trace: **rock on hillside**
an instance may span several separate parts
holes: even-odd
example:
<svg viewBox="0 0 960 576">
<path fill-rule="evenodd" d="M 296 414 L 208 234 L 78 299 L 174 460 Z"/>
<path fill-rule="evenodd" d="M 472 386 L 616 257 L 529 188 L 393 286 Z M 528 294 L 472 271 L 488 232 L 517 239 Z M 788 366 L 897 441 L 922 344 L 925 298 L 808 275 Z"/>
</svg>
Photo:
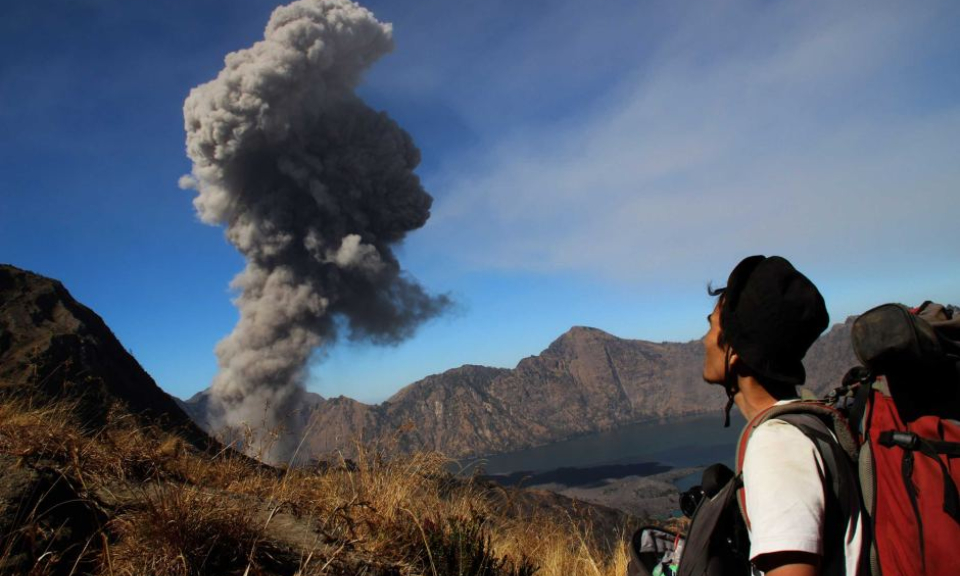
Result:
<svg viewBox="0 0 960 576">
<path fill-rule="evenodd" d="M 145 423 L 157 424 L 169 430 L 175 429 L 197 447 L 209 447 L 209 439 L 188 417 L 171 396 L 163 392 L 121 344 L 99 316 L 75 300 L 60 282 L 8 265 L 0 265 L 0 393 L 30 396 L 33 400 L 71 397 L 76 399 L 78 409 L 93 428 L 103 423 L 109 411 L 119 410 L 131 413 Z"/>
<path fill-rule="evenodd" d="M 343 397 L 327 400 L 317 405 L 305 448 L 313 455 L 349 447 L 354 438 L 395 442 L 404 452 L 432 448 L 454 457 L 494 454 L 550 443 L 577 435 L 596 432 L 639 421 L 716 412 L 718 416 L 726 398 L 719 387 L 706 385 L 701 378 L 703 351 L 701 342 L 673 343 L 623 339 L 594 328 L 573 327 L 538 355 L 523 359 L 513 370 L 467 365 L 431 376 L 407 386 L 382 404 L 371 406 Z M 837 384 L 848 367 L 856 363 L 849 345 L 849 322 L 834 327 L 813 348 L 807 359 L 808 386 L 819 393 Z"/>
</svg>

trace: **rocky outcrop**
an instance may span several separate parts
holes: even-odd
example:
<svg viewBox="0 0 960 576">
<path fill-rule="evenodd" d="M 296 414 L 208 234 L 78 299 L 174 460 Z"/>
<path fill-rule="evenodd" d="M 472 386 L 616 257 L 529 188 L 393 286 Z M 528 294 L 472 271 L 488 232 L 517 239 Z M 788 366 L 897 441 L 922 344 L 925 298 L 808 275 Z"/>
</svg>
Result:
<svg viewBox="0 0 960 576">
<path fill-rule="evenodd" d="M 25 396 L 33 401 L 73 399 L 77 409 L 93 430 L 102 425 L 111 411 L 131 414 L 143 423 L 175 430 L 197 447 L 209 447 L 209 438 L 188 417 L 173 398 L 161 390 L 135 359 L 121 344 L 99 316 L 75 300 L 60 282 L 8 265 L 0 265 L 0 394 Z"/>
</svg>

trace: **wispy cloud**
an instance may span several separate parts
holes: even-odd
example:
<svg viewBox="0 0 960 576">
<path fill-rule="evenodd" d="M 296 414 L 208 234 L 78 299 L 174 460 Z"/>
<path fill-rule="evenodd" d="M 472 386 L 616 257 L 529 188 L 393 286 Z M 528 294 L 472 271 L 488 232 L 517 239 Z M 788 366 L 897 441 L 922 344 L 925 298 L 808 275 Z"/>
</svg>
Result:
<svg viewBox="0 0 960 576">
<path fill-rule="evenodd" d="M 960 236 L 955 211 L 936 208 L 954 203 L 960 184 L 960 96 L 936 94 L 941 75 L 951 69 L 942 57 L 959 46 L 953 36 L 960 14 L 950 3 L 734 3 L 697 3 L 697 10 L 667 15 L 675 30 L 649 32 L 658 42 L 638 49 L 633 66 L 619 64 L 620 80 L 595 94 L 587 107 L 511 129 L 494 119 L 477 148 L 433 177 L 438 200 L 430 223 L 417 240 L 418 248 L 466 267 L 577 273 L 631 282 L 666 273 L 669 280 L 702 279 L 704 264 L 756 252 L 783 253 L 827 267 L 875 265 L 916 254 L 956 259 Z M 482 118 L 501 105 L 507 115 L 519 101 L 499 102 L 507 94 L 491 87 L 486 96 L 462 103 L 464 117 Z M 584 12 L 583 30 L 575 42 L 588 52 L 604 42 L 603 28 L 589 26 L 596 17 Z M 632 20 L 639 31 L 649 26 L 640 10 L 631 12 L 610 37 L 619 41 Z M 570 83 L 597 77 L 586 61 L 569 66 Z M 523 87 L 536 85 L 536 66 L 524 66 L 521 54 L 507 71 L 526 70 Z M 537 96 L 517 88 L 527 109 L 537 110 Z M 518 76 L 512 74 L 502 81 L 513 90 Z M 495 83 L 495 74 L 488 71 L 485 81 Z"/>
</svg>

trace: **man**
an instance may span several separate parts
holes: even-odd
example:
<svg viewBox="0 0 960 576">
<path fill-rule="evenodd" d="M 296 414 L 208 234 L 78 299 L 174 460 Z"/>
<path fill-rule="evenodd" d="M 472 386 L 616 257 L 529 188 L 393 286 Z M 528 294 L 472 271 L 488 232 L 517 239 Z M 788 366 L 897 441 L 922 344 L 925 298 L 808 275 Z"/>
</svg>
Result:
<svg viewBox="0 0 960 576">
<path fill-rule="evenodd" d="M 734 403 L 748 421 L 774 405 L 798 400 L 795 387 L 806 380 L 802 359 L 829 322 L 822 296 L 812 282 L 781 257 L 752 256 L 741 261 L 730 275 L 726 288 L 710 292 L 720 297 L 708 319 L 711 327 L 703 339 L 706 354 L 703 371 L 704 381 L 724 386 L 728 396 L 727 419 Z M 829 491 L 824 485 L 824 462 L 814 443 L 797 428 L 783 420 L 771 419 L 757 427 L 747 445 L 743 466 L 744 503 L 749 517 L 750 559 L 754 567 L 770 576 L 811 576 L 831 573 L 856 575 L 862 540 L 858 501 L 848 503 L 854 512 L 838 520 L 846 525 L 845 529 L 827 529 L 826 518 L 836 519 L 837 506 L 830 504 Z"/>
</svg>

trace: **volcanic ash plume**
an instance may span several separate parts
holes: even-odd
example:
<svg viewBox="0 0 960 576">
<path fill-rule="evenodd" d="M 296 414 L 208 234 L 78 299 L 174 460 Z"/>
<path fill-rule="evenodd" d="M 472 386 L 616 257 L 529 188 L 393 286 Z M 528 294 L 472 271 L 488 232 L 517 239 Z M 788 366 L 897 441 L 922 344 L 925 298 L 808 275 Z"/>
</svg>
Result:
<svg viewBox="0 0 960 576">
<path fill-rule="evenodd" d="M 298 419 L 287 418 L 300 399 L 309 359 L 315 350 L 334 341 L 339 330 L 352 339 L 392 345 L 410 336 L 419 324 L 441 312 L 449 303 L 445 296 L 432 296 L 402 271 L 391 247 L 427 221 L 432 200 L 413 172 L 420 155 L 409 135 L 384 113 L 374 111 L 353 93 L 363 71 L 392 48 L 391 25 L 378 22 L 370 12 L 347 0 L 301 0 L 273 11 L 262 42 L 228 55 L 217 78 L 192 90 L 184 105 L 187 152 L 193 162 L 192 175 L 181 178 L 181 186 L 197 189 L 194 204 L 203 222 L 226 225 L 226 236 L 246 258 L 248 266 L 232 281 L 241 318 L 235 328 L 216 348 L 220 369 L 212 384 L 212 400 L 223 415 L 219 427 L 290 425 Z M 269 457 L 285 458 L 291 446 L 281 444 Z"/>
</svg>

